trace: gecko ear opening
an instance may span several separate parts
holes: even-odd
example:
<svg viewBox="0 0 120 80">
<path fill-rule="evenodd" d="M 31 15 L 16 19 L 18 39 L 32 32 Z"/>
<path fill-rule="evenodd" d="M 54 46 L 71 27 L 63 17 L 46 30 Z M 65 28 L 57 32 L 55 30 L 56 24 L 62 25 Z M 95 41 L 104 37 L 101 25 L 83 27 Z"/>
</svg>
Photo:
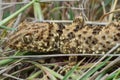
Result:
<svg viewBox="0 0 120 80">
<path fill-rule="evenodd" d="M 84 24 L 85 22 L 84 18 L 82 14 L 81 14 L 73 20 L 73 23 L 80 24 Z"/>
</svg>

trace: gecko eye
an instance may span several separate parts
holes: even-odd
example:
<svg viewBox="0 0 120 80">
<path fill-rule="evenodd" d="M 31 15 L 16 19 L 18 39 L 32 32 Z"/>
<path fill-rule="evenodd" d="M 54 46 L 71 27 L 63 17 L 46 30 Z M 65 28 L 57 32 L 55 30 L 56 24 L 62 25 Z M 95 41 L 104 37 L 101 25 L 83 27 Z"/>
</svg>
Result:
<svg viewBox="0 0 120 80">
<path fill-rule="evenodd" d="M 33 39 L 32 36 L 33 35 L 27 34 L 23 36 L 22 41 L 27 44 L 31 43 Z"/>
</svg>

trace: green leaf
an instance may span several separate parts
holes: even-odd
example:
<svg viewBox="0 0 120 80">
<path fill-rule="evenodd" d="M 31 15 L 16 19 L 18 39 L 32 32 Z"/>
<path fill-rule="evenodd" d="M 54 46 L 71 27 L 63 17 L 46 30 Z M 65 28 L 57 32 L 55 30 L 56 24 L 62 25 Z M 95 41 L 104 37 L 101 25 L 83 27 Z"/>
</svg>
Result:
<svg viewBox="0 0 120 80">
<path fill-rule="evenodd" d="M 39 72 L 36 72 L 31 75 L 26 79 L 28 80 L 32 80 L 38 76 L 39 76 L 42 71 L 37 71 Z"/>
<path fill-rule="evenodd" d="M 70 18 L 70 20 L 73 20 L 74 18 L 74 13 L 71 8 L 69 12 Z"/>
<path fill-rule="evenodd" d="M 43 21 L 43 16 L 42 11 L 40 5 L 40 3 L 36 2 L 34 2 L 33 6 L 34 4 L 34 14 L 37 19 L 41 21 L 42 19 Z"/>
<path fill-rule="evenodd" d="M 109 75 L 106 80 L 113 80 L 113 78 L 114 78 L 116 74 L 115 73 L 110 75 Z"/>
<path fill-rule="evenodd" d="M 97 76 L 98 77 L 94 80 L 101 80 L 101 78 L 107 73 L 105 71 L 103 72 Z"/>
<path fill-rule="evenodd" d="M 63 79 L 63 76 L 57 73 L 58 73 L 44 66 L 42 66 L 42 65 L 36 62 L 33 62 L 33 61 L 27 61 L 33 64 L 42 70 L 45 71 L 46 73 L 49 73 L 50 76 L 49 77 L 52 78 L 51 80 L 55 80 L 56 78 L 55 77 L 59 78 L 59 79 Z M 56 76 L 54 77 L 54 76 Z"/>
<path fill-rule="evenodd" d="M 12 30 L 13 31 L 17 29 L 15 28 L 9 28 L 5 26 L 0 26 L 0 28 L 7 30 Z"/>
<path fill-rule="evenodd" d="M 15 59 L 9 58 L 11 59 L 5 59 L 0 61 L 0 66 L 4 66 L 10 64 L 15 61 L 20 59 Z M 19 54 L 19 56 L 24 54 L 28 52 L 22 52 L 18 51 L 12 56 L 18 56 Z"/>
<path fill-rule="evenodd" d="M 119 69 L 116 73 L 115 78 L 114 76 L 113 80 L 119 80 L 117 79 L 119 75 L 119 78 L 120 76 L 120 71 Z M 120 78 L 119 79 L 120 80 Z"/>
</svg>

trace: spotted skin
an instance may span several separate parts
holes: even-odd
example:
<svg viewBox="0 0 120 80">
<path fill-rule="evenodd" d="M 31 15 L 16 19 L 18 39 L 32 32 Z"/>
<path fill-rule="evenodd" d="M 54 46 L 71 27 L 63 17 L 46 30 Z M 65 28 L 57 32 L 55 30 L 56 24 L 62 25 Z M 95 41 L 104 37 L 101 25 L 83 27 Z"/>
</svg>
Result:
<svg viewBox="0 0 120 80">
<path fill-rule="evenodd" d="M 36 23 L 24 22 L 19 25 L 19 29 L 12 35 L 10 36 L 8 41 L 10 48 L 22 50 L 26 51 L 41 52 L 58 51 L 59 51 L 62 53 L 94 53 L 105 53 L 118 43 L 120 43 L 120 23 L 118 22 L 111 22 L 109 25 L 105 26 L 93 25 L 85 24 L 85 22 L 83 18 L 81 17 L 79 17 L 75 19 L 72 24 L 66 26 L 62 24 L 48 23 Z"/>
<path fill-rule="evenodd" d="M 106 26 L 94 26 L 90 27 L 89 25 L 84 25 L 83 28 L 80 29 L 76 32 L 75 33 L 74 30 L 75 26 L 72 26 L 76 23 L 72 23 L 72 25 L 68 26 L 70 29 L 69 31 L 64 30 L 63 34 L 64 33 L 67 33 L 65 34 L 64 34 L 60 37 L 62 37 L 61 41 L 61 45 L 60 46 L 61 52 L 66 53 L 94 53 L 92 54 L 97 53 L 104 53 L 111 49 L 114 46 L 118 43 L 120 43 L 120 29 L 119 22 L 113 22 L 108 25 Z M 74 32 L 74 34 L 76 36 L 68 36 L 67 34 L 72 33 L 70 32 Z M 68 39 L 68 41 L 64 42 L 64 40 L 65 40 Z"/>
</svg>

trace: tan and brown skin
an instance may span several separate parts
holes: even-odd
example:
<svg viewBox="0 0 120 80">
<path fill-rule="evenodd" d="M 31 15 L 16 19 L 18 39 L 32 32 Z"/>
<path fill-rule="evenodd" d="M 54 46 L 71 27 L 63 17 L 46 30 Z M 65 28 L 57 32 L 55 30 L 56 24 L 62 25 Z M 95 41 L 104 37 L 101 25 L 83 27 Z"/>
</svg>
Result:
<svg viewBox="0 0 120 80">
<path fill-rule="evenodd" d="M 43 52 L 56 51 L 57 50 L 61 52 L 62 53 L 91 53 L 89 54 L 96 53 L 105 53 L 118 43 L 120 43 L 120 22 L 112 22 L 108 25 L 107 26 L 91 25 L 85 24 L 85 22 L 83 18 L 81 17 L 79 17 L 74 20 L 73 19 L 73 23 L 67 26 L 62 25 L 64 24 L 46 23 L 36 23 L 24 22 L 19 25 L 19 29 L 14 34 L 9 37 L 9 41 L 8 41 L 10 48 L 22 50 L 27 51 L 39 52 Z"/>
</svg>

